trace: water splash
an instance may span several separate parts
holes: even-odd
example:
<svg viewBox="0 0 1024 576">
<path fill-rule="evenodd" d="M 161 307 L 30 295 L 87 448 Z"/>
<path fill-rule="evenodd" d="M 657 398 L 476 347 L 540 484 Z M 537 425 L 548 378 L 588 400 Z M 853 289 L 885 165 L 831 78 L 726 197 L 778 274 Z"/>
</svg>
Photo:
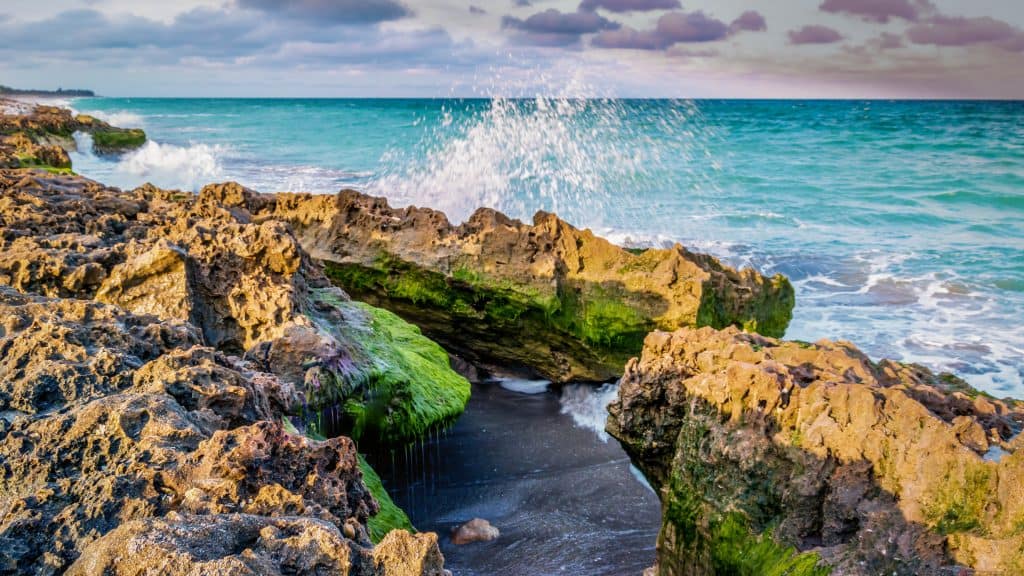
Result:
<svg viewBox="0 0 1024 576">
<path fill-rule="evenodd" d="M 605 430 L 605 425 L 608 415 L 607 407 L 617 396 L 619 387 L 617 383 L 610 383 L 597 387 L 586 384 L 571 384 L 563 387 L 560 400 L 562 413 L 570 415 L 577 426 L 593 430 L 603 442 L 607 442 L 610 437 Z"/>
<path fill-rule="evenodd" d="M 542 94 L 529 98 L 495 97 L 443 107 L 437 117 L 417 122 L 424 134 L 416 146 L 395 148 L 385 153 L 377 176 L 369 185 L 371 192 L 389 197 L 395 202 L 430 206 L 445 211 L 454 222 L 462 221 L 480 206 L 494 208 L 524 220 L 538 210 L 552 211 L 580 226 L 641 224 L 657 207 L 646 200 L 666 190 L 684 193 L 694 188 L 714 188 L 716 164 L 707 161 L 704 141 L 712 134 L 704 128 L 698 108 L 690 101 L 676 101 L 669 105 L 604 98 L 577 78 L 563 85 L 552 84 Z"/>
<path fill-rule="evenodd" d="M 222 178 L 224 174 L 219 158 L 227 152 L 227 147 L 219 145 L 193 144 L 186 146 L 163 144 L 150 140 L 138 149 L 127 153 L 113 161 L 106 157 L 99 157 L 94 154 L 92 137 L 88 133 L 79 132 L 74 135 L 77 149 L 72 155 L 73 164 L 77 170 L 107 184 L 131 188 L 147 181 L 164 188 L 196 191 L 204 185 Z"/>
</svg>

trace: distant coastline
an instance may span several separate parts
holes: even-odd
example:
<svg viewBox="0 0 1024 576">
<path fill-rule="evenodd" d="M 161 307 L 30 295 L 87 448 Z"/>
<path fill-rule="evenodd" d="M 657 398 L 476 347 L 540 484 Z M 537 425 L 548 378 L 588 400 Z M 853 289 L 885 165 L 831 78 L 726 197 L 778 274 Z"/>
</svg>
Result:
<svg viewBox="0 0 1024 576">
<path fill-rule="evenodd" d="M 94 91 L 81 89 L 71 89 L 67 90 L 59 88 L 55 91 L 28 89 L 18 89 L 7 86 L 0 85 L 0 96 L 23 96 L 46 97 L 95 97 Z"/>
</svg>

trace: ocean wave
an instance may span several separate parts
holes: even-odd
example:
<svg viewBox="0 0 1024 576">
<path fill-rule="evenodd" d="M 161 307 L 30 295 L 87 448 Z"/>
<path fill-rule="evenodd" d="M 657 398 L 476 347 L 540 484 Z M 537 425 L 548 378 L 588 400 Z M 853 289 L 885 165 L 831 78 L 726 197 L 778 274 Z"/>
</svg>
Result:
<svg viewBox="0 0 1024 576">
<path fill-rule="evenodd" d="M 178 188 L 196 191 L 204 185 L 221 177 L 223 172 L 219 156 L 225 153 L 226 148 L 218 145 L 196 144 L 181 146 L 160 143 L 150 140 L 139 149 L 126 155 L 118 162 L 116 170 L 122 173 L 135 176 L 165 188 Z"/>
<path fill-rule="evenodd" d="M 242 169 L 246 184 L 262 191 L 280 191 L 322 193 L 334 193 L 345 187 L 358 187 L 364 184 L 373 176 L 371 172 L 329 168 L 315 165 L 302 165 L 298 166 L 266 163 Z"/>
<path fill-rule="evenodd" d="M 90 115 L 117 127 L 124 128 L 145 128 L 145 121 L 144 117 L 136 113 L 128 111 L 92 111 L 86 113 Z"/>
</svg>

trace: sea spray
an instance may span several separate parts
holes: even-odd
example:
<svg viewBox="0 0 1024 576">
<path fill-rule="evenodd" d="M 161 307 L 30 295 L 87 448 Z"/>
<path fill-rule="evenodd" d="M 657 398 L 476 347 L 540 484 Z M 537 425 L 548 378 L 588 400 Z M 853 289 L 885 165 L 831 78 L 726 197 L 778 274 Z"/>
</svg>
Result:
<svg viewBox="0 0 1024 576">
<path fill-rule="evenodd" d="M 155 179 L 165 183 L 164 186 L 192 190 L 197 190 L 204 185 L 221 177 L 222 171 L 218 157 L 224 151 L 223 147 L 203 144 L 195 144 L 188 146 L 179 146 L 148 141 L 143 147 L 124 156 L 119 162 L 116 169 L 121 172 L 149 179 Z"/>
<path fill-rule="evenodd" d="M 618 393 L 618 383 L 609 383 L 599 386 L 584 384 L 570 384 L 563 387 L 560 400 L 562 413 L 570 415 L 577 426 L 593 430 L 603 442 L 608 442 L 609 436 L 605 430 L 605 424 L 608 415 L 607 407 L 616 397 Z"/>
<path fill-rule="evenodd" d="M 164 188 L 198 191 L 204 185 L 222 178 L 224 173 L 219 159 L 228 149 L 220 145 L 194 144 L 183 146 L 164 144 L 151 140 L 138 149 L 116 157 L 98 156 L 93 152 L 93 143 L 90 134 L 79 132 L 74 135 L 77 150 L 70 155 L 75 169 L 107 184 L 130 188 L 145 182 L 152 182 Z"/>
<path fill-rule="evenodd" d="M 532 98 L 491 97 L 480 101 L 455 101 L 442 109 L 438 119 L 415 122 L 423 132 L 418 144 L 393 148 L 383 155 L 378 174 L 369 184 L 370 192 L 388 197 L 394 204 L 417 204 L 441 209 L 455 222 L 463 221 L 478 207 L 492 207 L 519 219 L 528 219 L 538 210 L 553 211 L 578 226 L 599 227 L 605 224 L 641 226 L 658 207 L 647 200 L 667 190 L 683 195 L 700 188 L 704 197 L 715 197 L 706 191 L 715 189 L 717 164 L 708 160 L 706 140 L 715 134 L 703 123 L 699 108 L 691 101 L 645 103 L 606 98 L 578 78 L 561 82 L 542 79 L 545 88 Z M 515 92 L 515 86 L 490 86 L 489 93 Z"/>
</svg>

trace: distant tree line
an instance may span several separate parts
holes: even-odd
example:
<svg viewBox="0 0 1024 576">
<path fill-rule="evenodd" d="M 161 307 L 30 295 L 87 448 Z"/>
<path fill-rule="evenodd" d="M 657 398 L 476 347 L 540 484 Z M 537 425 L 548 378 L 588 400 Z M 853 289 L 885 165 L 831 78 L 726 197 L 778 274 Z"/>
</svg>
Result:
<svg viewBox="0 0 1024 576">
<path fill-rule="evenodd" d="M 27 90 L 17 89 L 4 85 L 0 85 L 0 95 L 17 95 L 40 96 L 59 96 L 82 97 L 94 97 L 95 93 L 91 90 L 73 89 L 65 90 L 59 87 L 56 91 L 38 90 Z"/>
</svg>

